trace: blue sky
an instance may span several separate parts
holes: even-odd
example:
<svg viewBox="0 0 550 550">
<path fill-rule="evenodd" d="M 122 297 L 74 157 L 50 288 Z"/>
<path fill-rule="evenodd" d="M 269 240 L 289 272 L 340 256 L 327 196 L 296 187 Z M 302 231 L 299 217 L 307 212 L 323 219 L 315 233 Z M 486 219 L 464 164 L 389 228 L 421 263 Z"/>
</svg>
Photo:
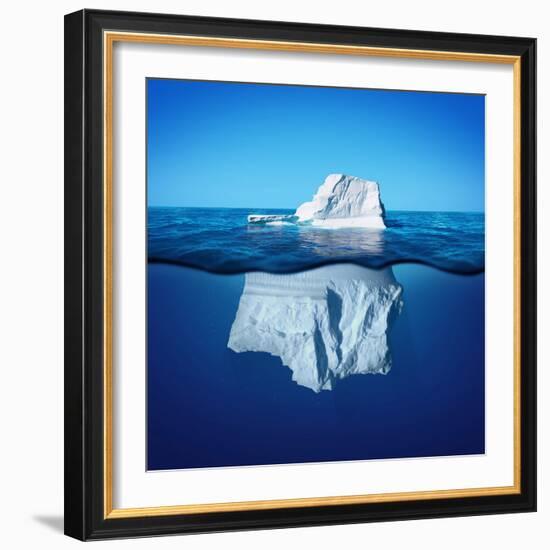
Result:
<svg viewBox="0 0 550 550">
<path fill-rule="evenodd" d="M 383 202 L 388 210 L 484 211 L 484 143 L 485 97 L 477 95 L 434 93 L 174 80 L 147 79 L 147 138 L 148 204 L 155 206 L 182 206 L 268 208 L 294 208 L 311 197 L 329 173 L 342 173 L 379 181 Z"/>
</svg>

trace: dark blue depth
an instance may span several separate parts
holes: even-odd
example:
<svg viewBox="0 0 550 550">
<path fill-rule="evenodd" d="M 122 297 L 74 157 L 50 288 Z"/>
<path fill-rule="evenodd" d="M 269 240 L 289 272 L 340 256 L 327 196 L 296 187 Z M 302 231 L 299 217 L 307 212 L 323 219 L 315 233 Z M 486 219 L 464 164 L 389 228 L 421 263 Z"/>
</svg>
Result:
<svg viewBox="0 0 550 550">
<path fill-rule="evenodd" d="M 175 263 L 216 273 L 240 273 L 257 270 L 280 273 L 300 271 L 321 265 L 346 261 L 377 268 L 397 262 L 419 262 L 444 270 L 471 274 L 484 271 L 484 213 L 428 212 L 388 212 L 386 218 L 387 230 L 375 231 L 358 228 L 337 230 L 303 225 L 247 225 L 247 214 L 293 214 L 294 210 L 157 207 L 148 207 L 148 261 Z"/>
<path fill-rule="evenodd" d="M 340 381 L 333 390 L 317 394 L 292 382 L 290 370 L 277 358 L 264 353 L 233 353 L 226 346 L 243 286 L 243 275 L 218 275 L 176 266 L 152 264 L 148 266 L 148 466 L 149 470 L 371 459 L 477 454 L 484 452 L 484 274 L 464 276 L 447 273 L 421 265 L 407 264 L 394 266 L 395 277 L 403 287 L 404 308 L 389 333 L 394 365 L 388 375 L 356 375 Z M 156 256 L 168 255 L 171 259 L 190 258 L 218 268 L 239 250 L 242 259 L 251 241 L 239 249 L 237 236 L 229 249 L 217 241 L 199 247 L 198 242 L 209 243 L 203 232 L 200 239 L 185 231 L 192 243 L 182 242 L 177 255 L 175 249 L 176 238 L 165 239 L 165 247 L 155 240 L 155 226 L 166 212 L 153 210 L 150 245 Z M 411 214 L 400 213 L 394 220 L 396 238 L 405 238 Z M 197 214 L 196 226 L 216 239 L 217 227 L 209 229 L 201 214 Z M 423 239 L 417 239 L 416 250 L 432 250 Z M 214 259 L 213 250 L 223 257 L 217 264 Z M 305 263 L 320 257 L 311 252 Z M 433 220 L 435 214 L 416 214 Z M 228 224 L 232 224 L 233 212 L 228 212 Z M 177 215 L 173 234 L 178 235 Z"/>
</svg>

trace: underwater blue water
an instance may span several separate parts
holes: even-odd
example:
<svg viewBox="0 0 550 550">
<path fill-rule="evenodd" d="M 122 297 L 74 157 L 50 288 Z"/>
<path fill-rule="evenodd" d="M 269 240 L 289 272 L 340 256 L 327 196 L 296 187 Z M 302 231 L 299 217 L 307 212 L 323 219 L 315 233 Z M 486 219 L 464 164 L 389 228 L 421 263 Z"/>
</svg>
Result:
<svg viewBox="0 0 550 550">
<path fill-rule="evenodd" d="M 257 270 L 276 273 L 295 272 L 330 263 L 352 262 L 368 267 L 380 267 L 400 262 L 418 262 L 452 272 L 470 274 L 484 271 L 485 252 L 484 213 L 430 212 L 408 212 L 388 211 L 386 217 L 387 229 L 381 231 L 358 228 L 344 229 L 332 229 L 293 224 L 273 225 L 249 225 L 246 218 L 250 214 L 293 214 L 294 210 L 165 207 L 148 207 L 148 257 L 150 262 L 168 262 L 201 269 L 215 273 L 240 273 Z"/>
<path fill-rule="evenodd" d="M 291 381 L 291 371 L 276 357 L 260 352 L 235 353 L 226 347 L 244 284 L 244 275 L 215 274 L 179 266 L 152 263 L 148 265 L 148 368 L 147 374 L 148 422 L 148 470 L 168 469 L 474 454 L 485 452 L 484 379 L 484 274 L 459 275 L 416 264 L 402 264 L 392 267 L 397 281 L 403 288 L 403 309 L 393 322 L 388 335 L 393 364 L 387 375 L 371 374 L 354 375 L 339 381 L 332 390 L 316 393 Z M 217 269 L 231 267 L 229 252 L 248 258 L 245 244 L 240 250 L 237 244 L 254 242 L 245 231 L 225 241 L 232 244 L 217 263 L 213 257 L 214 247 L 200 242 L 190 230 L 174 228 L 174 234 L 188 235 L 189 243 L 182 242 L 176 255 L 176 237 L 165 239 L 166 249 L 152 238 L 155 255 L 167 254 L 172 260 L 183 258 L 189 264 L 201 262 Z M 222 241 L 217 221 L 204 225 L 208 215 L 197 214 L 194 222 L 181 222 L 217 239 L 216 250 Z M 415 244 L 418 254 L 449 260 L 451 253 L 436 255 L 428 235 Z M 413 218 L 401 212 L 396 218 L 395 238 L 404 238 Z M 182 218 L 178 213 L 155 211 L 152 226 L 162 220 Z M 470 235 L 473 244 L 477 232 L 467 228 L 482 222 L 464 222 L 461 235 Z M 269 258 L 263 257 L 260 230 L 254 260 L 269 263 Z M 307 263 L 321 257 L 313 246 L 308 249 Z M 234 224 L 234 212 L 227 212 L 228 225 Z M 435 226 L 437 215 L 424 215 Z M 484 264 L 471 262 L 477 269 Z M 461 240 L 456 235 L 446 240 Z"/>
</svg>

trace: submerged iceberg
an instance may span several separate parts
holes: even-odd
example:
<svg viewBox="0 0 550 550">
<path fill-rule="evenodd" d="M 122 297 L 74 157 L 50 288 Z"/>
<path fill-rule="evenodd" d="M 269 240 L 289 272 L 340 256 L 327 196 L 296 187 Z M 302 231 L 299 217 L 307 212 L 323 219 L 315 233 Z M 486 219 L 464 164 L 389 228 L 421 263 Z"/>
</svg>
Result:
<svg viewBox="0 0 550 550">
<path fill-rule="evenodd" d="M 266 352 L 281 358 L 282 363 L 291 369 L 293 381 L 316 392 L 331 390 L 335 381 L 356 374 L 385 374 L 391 369 L 391 358 L 387 336 L 393 313 L 402 310 L 402 287 L 395 279 L 392 269 L 374 270 L 349 264 L 336 264 L 294 274 L 247 273 L 237 313 L 230 332 L 228 347 L 235 352 Z"/>
<path fill-rule="evenodd" d="M 330 174 L 319 188 L 311 201 L 304 203 L 298 207 L 294 215 L 268 215 L 254 214 L 248 216 L 248 223 L 262 224 L 285 221 L 308 222 L 316 226 L 337 228 L 344 227 L 359 227 L 377 229 L 385 229 L 384 219 L 385 211 L 380 196 L 379 183 L 343 174 Z"/>
</svg>

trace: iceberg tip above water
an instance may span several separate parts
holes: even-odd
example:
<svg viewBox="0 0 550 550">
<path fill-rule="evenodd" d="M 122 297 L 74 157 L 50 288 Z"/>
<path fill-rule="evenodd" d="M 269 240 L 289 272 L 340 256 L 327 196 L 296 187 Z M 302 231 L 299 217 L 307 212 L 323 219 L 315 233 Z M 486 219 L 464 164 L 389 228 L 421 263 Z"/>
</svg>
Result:
<svg viewBox="0 0 550 550">
<path fill-rule="evenodd" d="M 295 214 L 300 221 L 312 221 L 313 225 L 332 227 L 350 227 L 385 228 L 383 217 L 385 213 L 384 207 L 381 201 L 379 186 L 377 182 L 363 179 L 358 177 L 341 174 L 330 174 L 319 188 L 311 201 L 304 203 L 298 207 Z"/>
<path fill-rule="evenodd" d="M 360 227 L 374 229 L 382 229 L 386 227 L 384 221 L 385 210 L 380 198 L 380 190 L 377 182 L 342 174 L 329 174 L 311 200 L 300 205 L 294 215 L 268 215 L 254 214 L 248 216 L 248 223 L 255 223 L 266 224 L 284 221 L 292 223 L 297 221 L 321 227 L 340 228 Z"/>
</svg>

